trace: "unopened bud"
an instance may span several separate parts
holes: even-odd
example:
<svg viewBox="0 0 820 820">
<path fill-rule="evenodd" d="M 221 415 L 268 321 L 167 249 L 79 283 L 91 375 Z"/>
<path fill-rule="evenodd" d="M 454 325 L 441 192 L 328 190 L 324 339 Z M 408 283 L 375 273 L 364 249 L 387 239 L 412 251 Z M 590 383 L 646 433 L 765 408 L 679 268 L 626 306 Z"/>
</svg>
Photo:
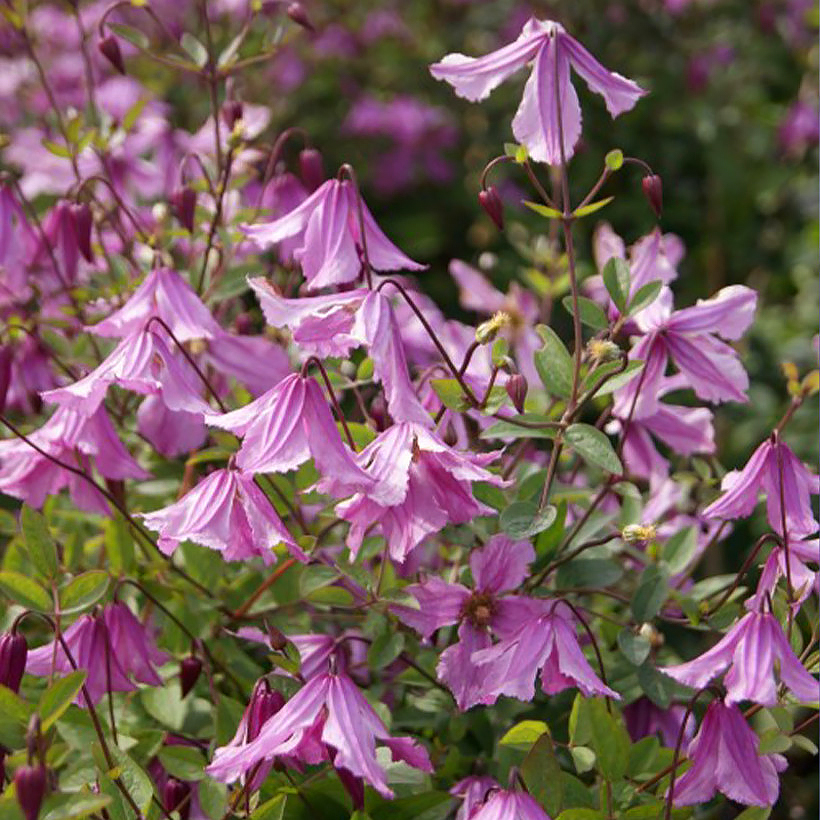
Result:
<svg viewBox="0 0 820 820">
<path fill-rule="evenodd" d="M 645 525 L 632 524 L 624 527 L 621 534 L 624 541 L 632 544 L 645 543 L 654 540 L 657 534 L 654 526 L 650 525 Z"/>
<path fill-rule="evenodd" d="M 223 121 L 230 131 L 234 129 L 236 123 L 242 119 L 244 110 L 242 101 L 237 100 L 226 100 L 221 107 L 220 111 Z"/>
<path fill-rule="evenodd" d="M 93 262 L 94 258 L 91 244 L 93 217 L 90 206 L 86 203 L 76 203 L 71 206 L 71 213 L 74 225 L 78 249 L 85 259 L 89 262 Z"/>
<path fill-rule="evenodd" d="M 499 230 L 503 230 L 504 225 L 503 204 L 495 186 L 490 186 L 479 192 L 478 197 L 480 205 L 495 224 Z"/>
<path fill-rule="evenodd" d="M 315 32 L 315 29 L 309 18 L 303 5 L 299 2 L 293 2 L 288 7 L 286 13 L 291 20 L 300 26 L 313 33 Z"/>
<path fill-rule="evenodd" d="M 488 320 L 479 325 L 476 329 L 475 336 L 476 341 L 480 344 L 486 344 L 494 341 L 500 331 L 511 324 L 511 319 L 510 315 L 502 311 L 498 311 Z"/>
<path fill-rule="evenodd" d="M 9 345 L 5 345 L 0 350 L 0 413 L 4 412 L 9 389 L 11 383 L 12 375 L 13 352 Z"/>
<path fill-rule="evenodd" d="M 41 765 L 24 765 L 17 769 L 14 776 L 15 790 L 18 801 L 26 820 L 37 820 L 38 814 L 44 798 L 47 782 L 47 773 L 45 767 Z"/>
<path fill-rule="evenodd" d="M 170 202 L 176 216 L 179 221 L 188 232 L 193 233 L 195 226 L 195 214 L 197 198 L 196 192 L 188 186 L 177 189 L 170 195 Z"/>
<path fill-rule="evenodd" d="M 195 656 L 191 655 L 183 659 L 180 664 L 180 678 L 181 694 L 183 698 L 192 690 L 198 679 L 202 670 L 202 661 Z"/>
<path fill-rule="evenodd" d="M 28 649 L 25 637 L 20 633 L 7 633 L 0 636 L 0 683 L 16 693 L 19 689 L 23 674 L 25 669 Z"/>
<path fill-rule="evenodd" d="M 596 362 L 606 362 L 613 361 L 619 358 L 621 351 L 618 345 L 608 340 L 592 339 L 587 344 L 587 352 L 590 358 Z"/>
<path fill-rule="evenodd" d="M 101 53 L 118 72 L 124 75 L 126 74 L 125 65 L 119 45 L 116 39 L 113 35 L 107 35 L 98 42 L 98 48 Z"/>
<path fill-rule="evenodd" d="M 178 811 L 182 820 L 187 820 L 190 814 L 191 804 L 190 796 L 191 792 L 190 785 L 173 777 L 169 777 L 164 785 L 162 792 L 162 800 L 165 811 L 170 814 L 171 812 Z"/>
<path fill-rule="evenodd" d="M 520 414 L 524 411 L 525 401 L 528 390 L 528 384 L 526 379 L 521 373 L 514 373 L 508 380 L 506 384 L 506 391 L 516 409 Z"/>
<path fill-rule="evenodd" d="M 246 743 L 255 739 L 266 722 L 284 706 L 285 700 L 280 692 L 272 690 L 265 679 L 258 681 L 253 691 L 247 713 L 246 728 Z"/>
<path fill-rule="evenodd" d="M 314 148 L 305 148 L 300 152 L 299 157 L 300 174 L 305 185 L 309 191 L 314 191 L 324 182 L 325 176 L 322 157 L 319 151 Z"/>
<path fill-rule="evenodd" d="M 272 649 L 279 652 L 284 651 L 288 643 L 287 637 L 275 626 L 267 624 L 268 637 L 269 643 Z"/>
<path fill-rule="evenodd" d="M 642 179 L 642 185 L 644 193 L 653 211 L 659 220 L 661 216 L 663 203 L 662 184 L 661 177 L 657 175 L 648 175 Z"/>
</svg>

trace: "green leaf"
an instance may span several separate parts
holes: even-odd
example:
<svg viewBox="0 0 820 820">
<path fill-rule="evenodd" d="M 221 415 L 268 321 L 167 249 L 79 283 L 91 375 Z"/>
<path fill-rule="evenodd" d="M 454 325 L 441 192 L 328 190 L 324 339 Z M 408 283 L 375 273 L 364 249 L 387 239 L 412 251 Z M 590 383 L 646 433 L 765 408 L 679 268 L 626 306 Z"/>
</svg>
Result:
<svg viewBox="0 0 820 820">
<path fill-rule="evenodd" d="M 25 735 L 28 722 L 34 710 L 32 706 L 24 701 L 17 695 L 5 686 L 0 685 L 0 745 L 13 749 L 22 748 L 25 744 Z"/>
<path fill-rule="evenodd" d="M 622 167 L 624 159 L 623 152 L 619 149 L 613 149 L 606 154 L 604 162 L 607 169 L 614 172 L 618 170 Z"/>
<path fill-rule="evenodd" d="M 151 779 L 144 769 L 140 766 L 127 754 L 111 744 L 109 750 L 115 762 L 116 770 L 122 783 L 130 794 L 142 812 L 146 814 L 150 806 L 153 793 L 153 784 Z M 95 743 L 95 754 L 98 758 L 102 754 L 99 745 Z"/>
<path fill-rule="evenodd" d="M 617 582 L 623 576 L 623 568 L 613 560 L 601 558 L 597 559 L 578 558 L 559 567 L 556 576 L 556 583 L 559 588 L 590 587 L 604 588 Z"/>
<path fill-rule="evenodd" d="M 105 530 L 104 541 L 111 571 L 116 575 L 127 574 L 133 570 L 135 563 L 135 552 L 133 539 L 128 525 L 123 516 L 117 513 L 115 517 L 105 522 Z"/>
<path fill-rule="evenodd" d="M 557 514 L 552 524 L 538 535 L 535 544 L 536 560 L 532 567 L 532 572 L 537 572 L 544 568 L 561 543 L 564 533 L 567 509 L 567 502 L 560 502 L 557 507 Z"/>
<path fill-rule="evenodd" d="M 533 745 L 542 735 L 548 731 L 548 727 L 543 721 L 533 720 L 524 720 L 515 725 L 503 736 L 499 742 L 502 745 L 522 749 L 530 749 Z"/>
<path fill-rule="evenodd" d="M 148 101 L 148 97 L 141 97 L 127 110 L 121 122 L 121 126 L 127 133 L 135 125 Z"/>
<path fill-rule="evenodd" d="M 446 408 L 461 412 L 468 410 L 470 406 L 459 382 L 455 379 L 432 379 L 430 383 L 439 399 Z"/>
<path fill-rule="evenodd" d="M 192 59 L 197 66 L 201 68 L 207 64 L 208 60 L 208 52 L 205 46 L 194 36 L 188 32 L 184 32 L 180 39 L 180 45 Z"/>
<path fill-rule="evenodd" d="M 633 744 L 630 750 L 629 762 L 627 772 L 631 777 L 635 778 L 652 775 L 654 771 L 657 767 L 655 762 L 661 747 L 658 738 L 653 735 L 642 738 Z"/>
<path fill-rule="evenodd" d="M 519 164 L 523 164 L 527 161 L 528 157 L 528 151 L 526 145 L 518 145 L 514 155 L 515 162 Z"/>
<path fill-rule="evenodd" d="M 394 661 L 401 653 L 404 647 L 404 638 L 403 634 L 397 631 L 391 633 L 386 631 L 379 634 L 374 640 L 368 650 L 367 656 L 369 666 L 373 669 L 382 669 Z"/>
<path fill-rule="evenodd" d="M 555 820 L 604 820 L 605 816 L 603 812 L 598 810 L 582 807 L 577 807 L 564 810 Z"/>
<path fill-rule="evenodd" d="M 46 804 L 43 811 L 40 815 L 41 820 L 77 820 L 92 814 L 97 814 L 110 805 L 111 799 L 108 795 L 100 794 L 80 793 L 82 794 L 60 795 L 61 803 L 53 807 L 49 807 L 50 799 Z"/>
<path fill-rule="evenodd" d="M 225 813 L 228 805 L 227 792 L 227 788 L 224 784 L 207 777 L 199 782 L 197 793 L 200 804 L 207 817 L 211 820 L 221 820 Z"/>
<path fill-rule="evenodd" d="M 674 575 L 683 571 L 689 563 L 697 548 L 697 533 L 695 527 L 687 527 L 674 534 L 665 542 L 662 552 L 663 560 L 668 564 L 670 573 Z"/>
<path fill-rule="evenodd" d="M 580 774 L 590 771 L 594 768 L 596 759 L 594 751 L 588 747 L 584 746 L 573 746 L 570 751 L 573 762 L 577 773 Z"/>
<path fill-rule="evenodd" d="M 735 818 L 735 820 L 767 820 L 771 814 L 772 808 L 768 807 L 750 806 L 738 814 Z"/>
<path fill-rule="evenodd" d="M 628 315 L 632 315 L 642 310 L 650 305 L 656 299 L 662 288 L 663 284 L 662 280 L 654 280 L 640 287 L 630 301 L 627 310 Z"/>
<path fill-rule="evenodd" d="M 37 710 L 40 716 L 43 732 L 47 731 L 62 715 L 78 695 L 86 678 L 86 670 L 77 670 L 52 684 L 41 696 Z"/>
<path fill-rule="evenodd" d="M 790 749 L 792 744 L 791 738 L 775 726 L 762 732 L 760 736 L 758 748 L 758 754 L 783 753 Z"/>
<path fill-rule="evenodd" d="M 611 257 L 605 264 L 602 274 L 604 284 L 613 302 L 622 314 L 626 307 L 630 289 L 631 275 L 629 266 L 625 260 L 617 257 Z"/>
<path fill-rule="evenodd" d="M 603 698 L 586 699 L 586 709 L 588 713 L 588 723 L 591 734 L 591 745 L 596 754 L 597 767 L 605 778 L 615 781 L 624 777 L 628 765 L 631 742 L 622 720 L 609 712 Z"/>
<path fill-rule="evenodd" d="M 563 784 L 561 778 L 561 768 L 556 756 L 553 743 L 549 733 L 545 732 L 536 741 L 522 763 L 520 769 L 521 775 L 531 796 L 544 808 L 549 816 L 553 817 L 559 814 L 563 801 Z"/>
<path fill-rule="evenodd" d="M 234 59 L 240 48 L 246 32 L 244 30 L 238 34 L 220 54 L 217 61 L 217 67 L 221 69 L 226 67 L 234 62 Z"/>
<path fill-rule="evenodd" d="M 649 655 L 651 649 L 651 645 L 648 639 L 642 635 L 636 634 L 628 628 L 624 628 L 618 635 L 618 644 L 621 651 L 630 663 L 636 666 L 641 666 Z"/>
<path fill-rule="evenodd" d="M 569 398 L 572 392 L 573 372 L 573 359 L 561 340 L 550 327 L 543 325 L 537 325 L 536 330 L 544 342 L 544 346 L 534 353 L 534 363 L 545 389 L 554 395 L 565 398 Z"/>
<path fill-rule="evenodd" d="M 650 664 L 644 663 L 638 670 L 638 682 L 644 694 L 658 706 L 663 709 L 668 708 L 676 691 L 676 683 L 670 678 L 659 671 Z"/>
<path fill-rule="evenodd" d="M 578 296 L 580 318 L 582 323 L 597 330 L 603 330 L 609 326 L 608 320 L 602 308 L 595 302 L 587 298 Z M 574 315 L 572 295 L 568 295 L 561 302 L 570 315 Z"/>
<path fill-rule="evenodd" d="M 610 196 L 603 199 L 578 208 L 573 213 L 574 218 L 581 218 L 596 212 L 600 210 L 611 202 L 614 198 L 614 196 Z"/>
<path fill-rule="evenodd" d="M 126 25 L 118 23 L 107 23 L 107 27 L 115 33 L 141 50 L 146 50 L 150 47 L 150 42 L 148 38 L 143 32 L 136 28 Z"/>
<path fill-rule="evenodd" d="M 43 138 L 40 143 L 51 153 L 56 156 L 65 159 L 69 159 L 72 155 L 71 149 L 62 144 Z"/>
<path fill-rule="evenodd" d="M 563 215 L 560 211 L 541 204 L 525 200 L 523 204 L 540 215 L 550 218 L 562 219 Z"/>
<path fill-rule="evenodd" d="M 160 761 L 169 774 L 178 779 L 185 781 L 201 781 L 205 776 L 204 770 L 207 763 L 206 759 L 197 748 L 182 746 L 163 746 L 160 750 L 158 756 Z"/>
<path fill-rule="evenodd" d="M 494 366 L 499 366 L 509 354 L 509 341 L 505 338 L 502 337 L 495 340 L 493 343 L 491 351 L 491 359 Z"/>
<path fill-rule="evenodd" d="M 286 794 L 280 794 L 258 806 L 250 815 L 250 820 L 282 820 L 288 797 Z"/>
<path fill-rule="evenodd" d="M 21 511 L 21 528 L 24 540 L 30 559 L 39 572 L 48 578 L 55 578 L 58 568 L 58 558 L 56 545 L 50 534 L 46 520 L 43 515 L 24 504 Z"/>
<path fill-rule="evenodd" d="M 550 427 L 537 428 L 516 424 L 512 421 L 499 421 L 484 430 L 480 437 L 484 439 L 497 438 L 511 438 L 515 439 L 526 438 L 553 439 L 556 433 L 556 428 Z M 555 421 L 544 414 L 525 413 L 511 418 L 536 424 L 541 424 Z"/>
<path fill-rule="evenodd" d="M 556 507 L 548 506 L 540 510 L 537 504 L 529 501 L 517 501 L 512 504 L 501 513 L 499 523 L 502 530 L 514 540 L 525 540 L 548 528 L 556 518 L 557 514 Z"/>
<path fill-rule="evenodd" d="M 623 467 L 608 438 L 603 432 L 588 424 L 572 424 L 565 430 L 565 441 L 589 463 L 599 467 L 613 474 L 619 474 L 623 473 Z"/>
<path fill-rule="evenodd" d="M 108 587 L 109 581 L 108 573 L 102 570 L 91 570 L 75 577 L 59 593 L 60 606 L 63 614 L 70 614 L 84 610 L 98 601 L 105 593 Z"/>
<path fill-rule="evenodd" d="M 450 812 L 455 802 L 454 798 L 446 792 L 436 791 L 428 791 L 423 793 L 405 797 L 401 797 L 390 801 L 386 800 L 378 806 L 374 806 L 370 811 L 373 820 L 443 820 Z"/>
<path fill-rule="evenodd" d="M 619 389 L 635 377 L 644 365 L 644 361 L 634 360 L 629 362 L 624 370 L 608 379 L 595 393 L 596 397 L 607 395 Z M 602 375 L 602 369 L 606 364 L 596 369 L 598 376 Z M 615 361 L 613 369 L 617 369 L 621 364 Z M 597 382 L 597 376 L 592 378 Z"/>
<path fill-rule="evenodd" d="M 666 599 L 669 591 L 668 583 L 670 575 L 669 571 L 664 565 L 650 564 L 642 574 L 631 602 L 631 607 L 634 618 L 639 623 L 643 623 L 652 619 L 657 615 Z"/>
<path fill-rule="evenodd" d="M 15 602 L 27 609 L 31 609 L 42 612 L 50 612 L 54 609 L 50 594 L 38 583 L 32 579 L 18 572 L 9 570 L 0 571 L 0 590 Z"/>
</svg>

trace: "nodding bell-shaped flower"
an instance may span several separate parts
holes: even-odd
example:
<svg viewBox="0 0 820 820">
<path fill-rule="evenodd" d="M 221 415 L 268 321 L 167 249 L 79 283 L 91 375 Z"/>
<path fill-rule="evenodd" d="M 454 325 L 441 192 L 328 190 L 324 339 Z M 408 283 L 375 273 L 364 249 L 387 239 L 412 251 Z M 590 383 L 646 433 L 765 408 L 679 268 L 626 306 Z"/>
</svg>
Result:
<svg viewBox="0 0 820 820">
<path fill-rule="evenodd" d="M 46 768 L 41 764 L 34 765 L 23 765 L 17 768 L 14 777 L 15 791 L 18 803 L 26 820 L 37 820 L 46 791 L 48 778 Z"/>
<path fill-rule="evenodd" d="M 532 796 L 523 791 L 497 789 L 488 792 L 484 803 L 476 804 L 468 820 L 550 820 L 550 818 Z"/>
<path fill-rule="evenodd" d="M 473 58 L 458 53 L 450 54 L 429 68 L 434 78 L 448 82 L 460 96 L 474 102 L 484 99 L 502 82 L 529 63 L 534 63 L 521 102 L 512 124 L 513 133 L 518 141 L 526 146 L 531 158 L 555 165 L 571 157 L 581 133 L 581 109 L 576 93 L 570 81 L 570 68 L 580 75 L 592 91 L 603 96 L 608 112 L 614 117 L 631 109 L 645 92 L 635 82 L 605 68 L 558 23 L 530 18 L 515 41 L 483 57 Z"/>
</svg>

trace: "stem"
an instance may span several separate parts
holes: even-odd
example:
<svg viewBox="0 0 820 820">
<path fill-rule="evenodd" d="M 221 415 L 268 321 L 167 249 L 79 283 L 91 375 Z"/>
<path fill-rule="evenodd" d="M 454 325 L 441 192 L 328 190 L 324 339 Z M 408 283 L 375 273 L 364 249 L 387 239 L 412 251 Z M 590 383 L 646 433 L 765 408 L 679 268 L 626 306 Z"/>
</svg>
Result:
<svg viewBox="0 0 820 820">
<path fill-rule="evenodd" d="M 233 149 L 229 148 L 224 170 L 218 184 L 217 191 L 216 207 L 213 219 L 210 226 L 206 248 L 204 253 L 196 288 L 197 294 L 201 294 L 208 262 L 215 238 L 217 230 L 221 220 L 225 195 L 232 166 L 233 160 Z"/>
<path fill-rule="evenodd" d="M 664 815 L 664 820 L 670 820 L 674 793 L 674 788 L 677 775 L 677 770 L 680 764 L 680 752 L 688 720 L 694 708 L 695 703 L 702 693 L 708 690 L 702 689 L 695 694 L 688 703 L 686 710 L 682 719 L 676 742 L 671 769 L 670 783 L 668 788 Z"/>
<path fill-rule="evenodd" d="M 372 290 L 372 273 L 367 246 L 364 217 L 364 212 L 362 200 L 355 172 L 350 164 L 346 163 L 340 167 L 338 177 L 347 176 L 354 189 L 355 193 L 358 225 L 362 250 L 363 266 L 367 287 Z"/>
<path fill-rule="evenodd" d="M 268 578 L 257 588 L 240 608 L 231 614 L 231 618 L 238 620 L 244 618 L 247 613 L 253 605 L 261 596 L 270 587 L 292 566 L 296 563 L 296 558 L 288 558 L 274 570 Z"/>
<path fill-rule="evenodd" d="M 321 360 L 315 356 L 311 356 L 305 361 L 301 371 L 302 377 L 304 378 L 308 369 L 311 364 L 315 364 L 319 370 L 328 392 L 334 409 L 345 432 L 350 447 L 355 453 L 357 450 L 355 443 L 347 423 L 337 399 L 328 375 Z"/>
</svg>

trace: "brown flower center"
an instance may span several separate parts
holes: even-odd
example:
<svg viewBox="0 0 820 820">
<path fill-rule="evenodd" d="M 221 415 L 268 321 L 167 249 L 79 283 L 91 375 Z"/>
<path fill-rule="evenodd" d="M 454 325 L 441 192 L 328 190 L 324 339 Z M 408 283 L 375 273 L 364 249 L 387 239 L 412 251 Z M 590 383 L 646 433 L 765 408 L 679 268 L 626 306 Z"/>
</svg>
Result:
<svg viewBox="0 0 820 820">
<path fill-rule="evenodd" d="M 475 592 L 465 601 L 460 613 L 460 617 L 466 620 L 479 629 L 488 625 L 496 611 L 496 603 L 492 595 L 488 593 L 479 592 Z"/>
</svg>

